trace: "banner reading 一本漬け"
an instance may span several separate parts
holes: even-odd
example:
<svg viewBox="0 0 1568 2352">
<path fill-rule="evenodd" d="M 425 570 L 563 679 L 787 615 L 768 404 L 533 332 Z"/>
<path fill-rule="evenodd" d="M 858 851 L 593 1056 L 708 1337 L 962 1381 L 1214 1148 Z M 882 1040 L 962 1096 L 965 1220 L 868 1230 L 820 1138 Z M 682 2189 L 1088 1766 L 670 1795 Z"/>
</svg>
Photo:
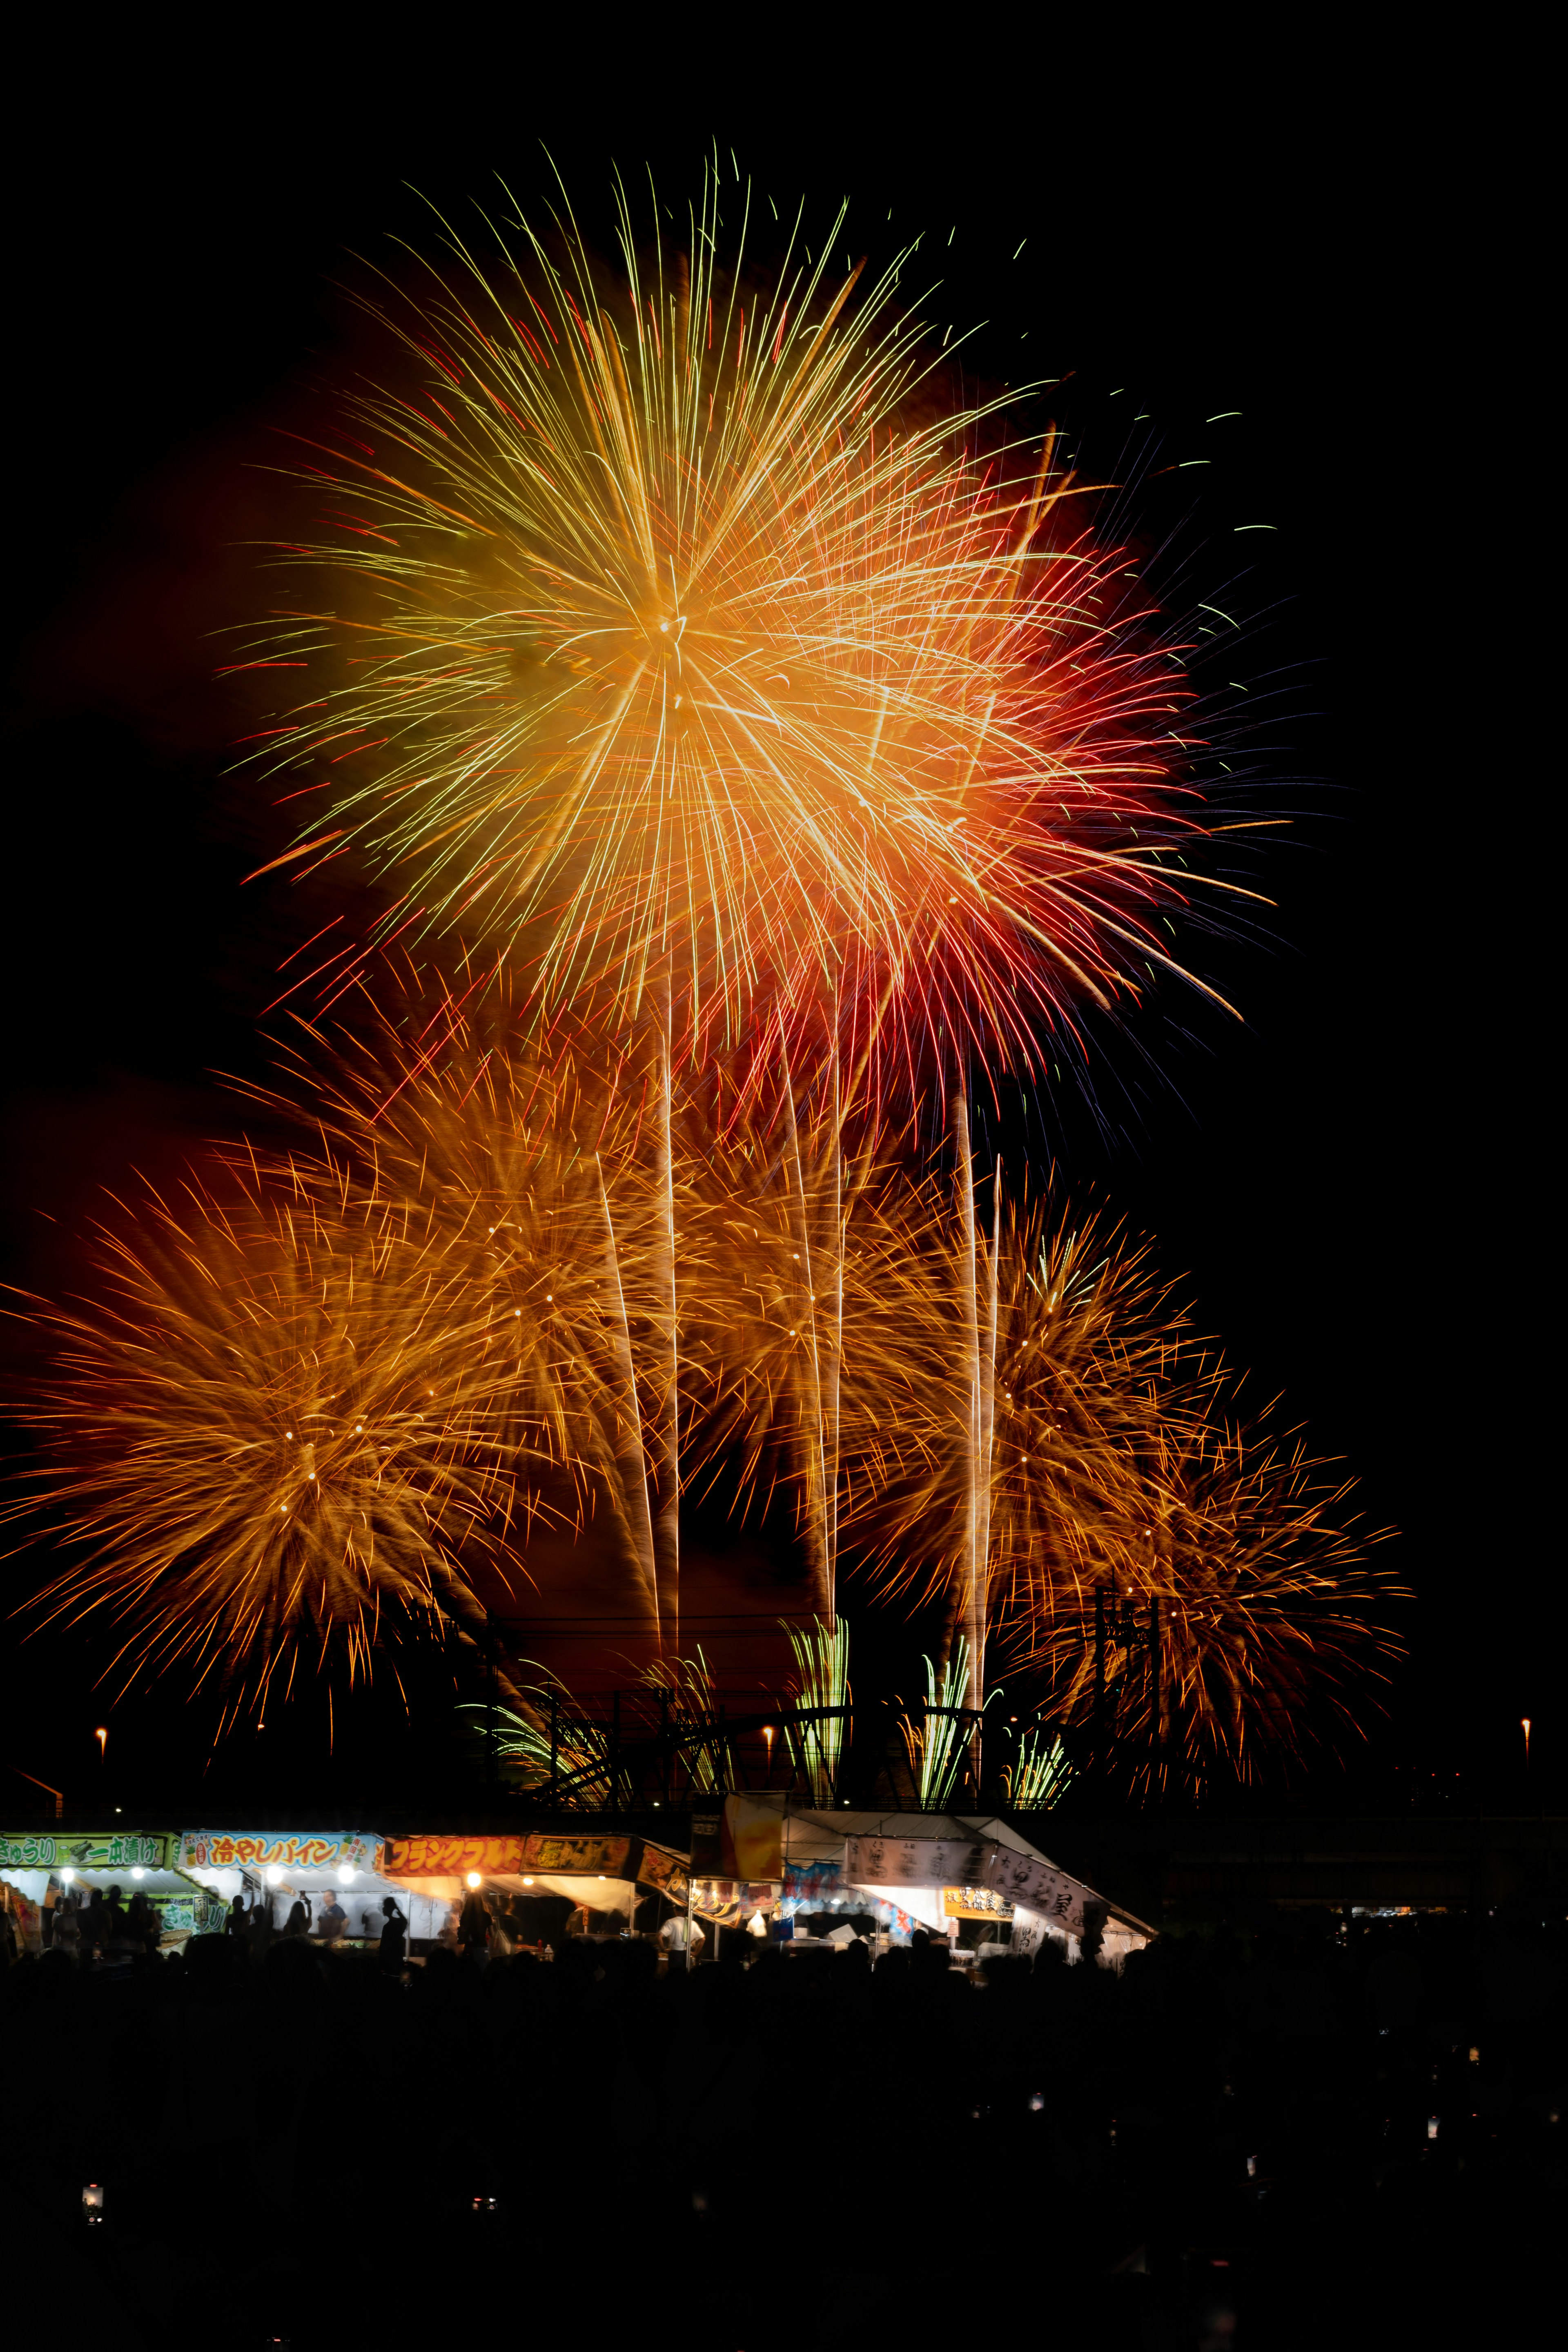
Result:
<svg viewBox="0 0 1568 2352">
<path fill-rule="evenodd" d="M 63 1864 L 81 1869 L 108 1870 L 163 1867 L 170 1842 L 166 1835 L 124 1832 L 91 1833 L 0 1833 L 0 1868 L 58 1870 Z"/>
</svg>

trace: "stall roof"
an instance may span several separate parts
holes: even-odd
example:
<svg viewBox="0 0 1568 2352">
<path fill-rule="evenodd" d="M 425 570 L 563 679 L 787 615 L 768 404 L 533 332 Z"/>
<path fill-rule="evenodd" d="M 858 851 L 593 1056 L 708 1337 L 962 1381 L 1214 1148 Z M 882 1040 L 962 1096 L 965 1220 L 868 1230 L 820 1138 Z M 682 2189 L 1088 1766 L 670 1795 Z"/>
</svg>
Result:
<svg viewBox="0 0 1568 2352">
<path fill-rule="evenodd" d="M 878 1811 L 844 1807 L 837 1811 L 802 1807 L 781 1795 L 775 1799 L 763 1796 L 747 1801 L 775 1805 L 784 1815 L 785 1853 L 789 1861 L 825 1859 L 836 1852 L 848 1836 L 965 1840 L 983 1838 L 1040 1860 L 1049 1860 L 1007 1822 L 994 1816 Z"/>
<path fill-rule="evenodd" d="M 1134 1927 L 1142 1936 L 1153 1937 L 1159 1931 L 1121 1906 L 1063 1869 L 1009 1822 L 994 1815 L 884 1811 L 842 1807 L 837 1811 L 803 1806 L 782 1792 L 748 1798 L 747 1802 L 769 1805 L 782 1812 L 785 1864 L 828 1859 L 838 1853 L 848 1837 L 930 1840 L 984 1840 L 1056 1869 L 1106 1907 L 1109 1916 Z"/>
</svg>

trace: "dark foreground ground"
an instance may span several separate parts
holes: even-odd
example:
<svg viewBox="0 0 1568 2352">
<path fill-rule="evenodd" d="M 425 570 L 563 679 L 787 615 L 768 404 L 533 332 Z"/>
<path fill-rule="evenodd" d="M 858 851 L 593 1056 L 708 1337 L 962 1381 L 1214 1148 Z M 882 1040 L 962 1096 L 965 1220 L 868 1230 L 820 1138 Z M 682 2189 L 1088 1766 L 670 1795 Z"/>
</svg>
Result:
<svg viewBox="0 0 1568 2352">
<path fill-rule="evenodd" d="M 1324 1913 L 1296 1915 L 1255 1936 L 1166 1937 L 1123 1972 L 1005 1961 L 978 1984 L 917 1956 L 882 1962 L 773 1952 L 660 1981 L 649 1946 L 574 1946 L 552 1966 L 513 1958 L 483 1972 L 438 1954 L 405 1985 L 369 1958 L 277 1944 L 259 1965 L 237 1945 L 200 1938 L 184 1959 L 91 1974 L 59 1956 L 16 1964 L 0 1981 L 1 2233 L 16 2341 L 153 2346 L 434 2347 L 444 2341 L 713 2347 L 716 2352 L 934 2343 L 1210 2347 L 1501 2344 L 1552 2308 L 1564 2218 L 1568 1930 L 1532 1913 L 1334 1925 Z M 84 2226 L 80 2189 L 104 2183 L 105 2222 Z"/>
</svg>

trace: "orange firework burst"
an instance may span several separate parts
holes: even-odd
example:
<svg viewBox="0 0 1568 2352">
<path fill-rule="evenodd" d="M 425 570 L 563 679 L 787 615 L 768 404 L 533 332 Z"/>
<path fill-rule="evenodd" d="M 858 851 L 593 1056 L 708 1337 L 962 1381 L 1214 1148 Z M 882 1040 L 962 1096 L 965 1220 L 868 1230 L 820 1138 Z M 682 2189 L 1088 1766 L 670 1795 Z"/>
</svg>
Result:
<svg viewBox="0 0 1568 2352">
<path fill-rule="evenodd" d="M 475 1290 L 447 1236 L 386 1194 L 354 1187 L 323 1169 L 281 1192 L 255 1182 L 224 1201 L 195 1188 L 179 1213 L 154 1196 L 140 1205 L 134 1237 L 105 1236 L 106 1303 L 41 1315 L 60 1349 L 57 1380 L 24 1413 L 47 1444 L 42 1500 L 54 1529 L 79 1555 L 42 1597 L 48 1615 L 76 1623 L 100 1605 L 130 1624 L 117 1664 L 195 1667 L 198 1683 L 244 1659 L 255 1670 L 234 1701 L 262 1705 L 278 1669 L 345 1643 L 351 1674 L 368 1674 L 375 1643 L 397 1626 L 469 1627 L 484 1615 L 483 1584 L 510 1592 L 533 1502 L 521 1464 L 550 1455 L 548 1430 L 520 1446 L 510 1345 L 487 1295 Z"/>
<path fill-rule="evenodd" d="M 1108 1006 L 1172 964 L 1168 924 L 1192 884 L 1178 857 L 1202 826 L 1194 794 L 1180 783 L 1182 680 L 1123 551 L 1097 543 L 1074 509 L 1053 439 L 1007 443 L 993 405 L 943 414 L 924 392 L 921 329 L 900 303 L 911 248 L 862 293 L 860 268 L 839 272 L 841 221 L 811 261 L 795 237 L 766 281 L 750 282 L 742 225 L 720 267 L 721 187 L 710 176 L 691 225 L 689 256 L 639 247 L 621 197 L 622 278 L 612 289 L 573 226 L 547 241 L 517 219 L 511 247 L 484 265 L 462 246 L 423 304 L 376 310 L 424 380 L 416 393 L 369 393 L 309 477 L 325 488 L 333 536 L 304 551 L 327 590 L 271 624 L 250 666 L 302 668 L 309 691 L 266 732 L 270 771 L 318 803 L 292 859 L 359 852 L 402 878 L 387 931 L 451 932 L 523 980 L 538 1015 L 591 1007 L 617 1028 L 654 989 L 676 1054 L 699 1066 L 765 1035 L 802 1065 L 829 1044 L 847 1066 L 868 1061 L 873 1084 L 982 1048 L 1023 1069 L 1084 998 Z"/>
<path fill-rule="evenodd" d="M 1276 1439 L 1239 1423 L 1227 1410 L 1218 1370 L 1212 1370 L 1151 1423 L 1137 1488 L 1120 1528 L 1107 1528 L 1101 1547 L 1106 1648 L 1101 1666 L 1111 1692 L 1118 1734 L 1148 1756 L 1148 1777 L 1201 1776 L 1215 1761 L 1247 1778 L 1260 1751 L 1300 1753 L 1311 1723 L 1311 1699 L 1350 1728 L 1361 1729 L 1368 1679 L 1381 1680 L 1403 1646 L 1386 1621 L 1389 1603 L 1408 1596 L 1368 1558 L 1369 1538 L 1345 1526 L 1342 1507 L 1352 1484 L 1308 1454 L 1298 1436 Z M 1024 1655 L 1050 1675 L 1054 1706 L 1063 1721 L 1092 1726 L 1097 1711 L 1096 1664 L 1082 1581 L 1017 1626 Z M 1144 1652 L 1144 1626 L 1152 1622 L 1158 1634 L 1158 1675 Z"/>
<path fill-rule="evenodd" d="M 868 1551 L 892 1586 L 943 1597 L 965 1661 L 964 1702 L 978 1708 L 996 1669 L 1047 1679 L 1056 1719 L 1086 1727 L 1097 1720 L 1096 1613 L 1110 1608 L 1108 1670 L 1121 1733 L 1154 1745 L 1152 1770 L 1200 1772 L 1215 1759 L 1247 1771 L 1256 1747 L 1296 1745 L 1309 1688 L 1332 1693 L 1347 1669 L 1370 1670 L 1399 1646 L 1379 1616 L 1396 1591 L 1342 1516 L 1349 1482 L 1328 1479 L 1300 1446 L 1236 1426 L 1224 1367 L 1194 1341 L 1147 1252 L 1102 1218 L 1070 1216 L 1047 1200 L 997 1208 L 978 1225 L 962 1186 L 956 1220 L 935 1186 L 886 1192 L 877 1212 L 896 1232 L 848 1319 L 838 1440 L 846 1483 L 845 1537 Z M 1162 1663 L 1159 1681 L 1143 1669 L 1152 1606 Z"/>
</svg>

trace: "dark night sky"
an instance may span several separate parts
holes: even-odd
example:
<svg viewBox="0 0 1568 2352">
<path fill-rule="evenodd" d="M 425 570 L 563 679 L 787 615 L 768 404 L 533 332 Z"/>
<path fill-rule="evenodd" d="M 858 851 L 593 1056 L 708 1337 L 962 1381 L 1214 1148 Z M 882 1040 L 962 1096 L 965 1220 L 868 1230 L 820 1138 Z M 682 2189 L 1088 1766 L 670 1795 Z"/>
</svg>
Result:
<svg viewBox="0 0 1568 2352">
<path fill-rule="evenodd" d="M 236 722 L 201 637 L 260 602 L 242 539 L 266 534 L 268 429 L 334 361 L 342 313 L 328 282 L 417 215 L 405 181 L 455 207 L 500 169 L 526 202 L 543 189 L 542 137 L 594 205 L 612 156 L 683 190 L 711 135 L 774 194 L 849 193 L 857 250 L 926 226 L 944 284 L 933 314 L 986 321 L 973 361 L 990 377 L 1067 376 L 1055 405 L 1100 469 L 1131 464 L 1122 417 L 1148 411 L 1146 469 L 1202 454 L 1180 513 L 1163 477 L 1149 483 L 1149 512 L 1187 549 L 1198 595 L 1222 586 L 1258 618 L 1237 661 L 1265 720 L 1251 751 L 1265 811 L 1300 819 L 1266 861 L 1272 941 L 1223 945 L 1210 969 L 1248 1025 L 1211 1026 L 1129 1106 L 1106 1086 L 1107 1133 L 1069 1121 L 1074 1170 L 1155 1233 L 1168 1270 L 1189 1269 L 1200 1321 L 1361 1475 L 1367 1517 L 1399 1527 L 1398 1565 L 1420 1594 L 1384 1757 L 1506 1787 L 1509 1742 L 1529 1711 L 1545 1754 L 1558 1744 L 1564 1616 L 1546 1513 L 1548 1423 L 1536 1331 L 1553 1316 L 1544 1147 L 1542 697 L 1520 689 L 1534 625 L 1527 550 L 1543 375 L 1525 181 L 1500 164 L 1485 95 L 1440 87 L 1394 58 L 1144 62 L 1130 89 L 1124 61 L 1017 41 L 962 68 L 947 51 L 890 80 L 871 47 L 828 69 L 784 46 L 695 90 L 663 51 L 605 70 L 591 30 L 580 57 L 488 35 L 457 88 L 458 59 L 331 50 L 195 68 L 174 53 L 34 51 L 32 131 L 11 196 L 13 649 L 6 841 L 4 1240 L 8 1280 L 47 1287 L 70 1263 L 64 1234 L 130 1159 L 156 1171 L 232 1117 L 207 1073 L 255 1066 L 252 1022 L 297 910 L 237 887 L 266 824 L 216 782 Z M 0 1667 L 0 1696 L 27 1769 L 78 1776 L 98 1714 L 80 1660 L 58 1644 Z"/>
</svg>

